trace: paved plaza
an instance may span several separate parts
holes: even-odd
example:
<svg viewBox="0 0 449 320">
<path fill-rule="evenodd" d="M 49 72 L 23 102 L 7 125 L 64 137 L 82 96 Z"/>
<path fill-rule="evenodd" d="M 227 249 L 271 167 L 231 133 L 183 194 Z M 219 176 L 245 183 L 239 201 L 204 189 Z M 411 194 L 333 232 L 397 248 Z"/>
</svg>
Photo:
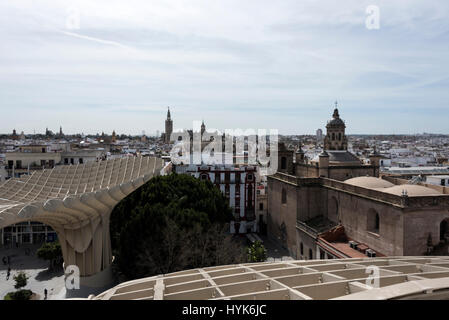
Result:
<svg viewBox="0 0 449 320">
<path fill-rule="evenodd" d="M 0 299 L 3 299 L 6 294 L 16 290 L 14 287 L 15 282 L 13 278 L 19 271 L 24 271 L 29 278 L 27 286 L 24 288 L 32 291 L 36 294 L 36 299 L 44 300 L 44 289 L 47 289 L 48 293 L 47 299 L 51 300 L 64 298 L 65 292 L 64 274 L 62 268 L 52 271 L 48 271 L 49 262 L 36 257 L 36 252 L 40 245 L 22 245 L 17 248 L 0 248 Z M 6 281 L 8 265 L 4 265 L 1 259 L 6 256 L 10 256 L 11 276 Z"/>
</svg>

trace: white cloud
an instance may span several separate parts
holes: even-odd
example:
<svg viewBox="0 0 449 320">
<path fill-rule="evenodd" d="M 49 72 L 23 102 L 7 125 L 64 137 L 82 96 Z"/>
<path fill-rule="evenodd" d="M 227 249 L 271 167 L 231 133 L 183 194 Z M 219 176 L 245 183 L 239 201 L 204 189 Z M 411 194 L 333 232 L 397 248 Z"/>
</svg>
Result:
<svg viewBox="0 0 449 320">
<path fill-rule="evenodd" d="M 404 1 L 306 1 L 286 0 L 281 2 L 261 0 L 118 1 L 60 0 L 5 0 L 0 3 L 0 109 L 8 110 L 13 120 L 0 123 L 0 131 L 7 132 L 20 125 L 26 132 L 34 127 L 58 126 L 69 118 L 75 128 L 82 127 L 84 132 L 95 129 L 88 125 L 119 128 L 131 132 L 163 130 L 164 107 L 171 104 L 176 127 L 190 126 L 192 119 L 204 118 L 216 127 L 228 127 L 241 120 L 255 123 L 264 128 L 278 126 L 286 132 L 312 132 L 324 123 L 334 100 L 339 99 L 347 113 L 362 107 L 368 120 L 361 126 L 353 125 L 354 130 L 383 130 L 381 122 L 371 120 L 385 118 L 375 111 L 380 106 L 389 110 L 441 108 L 447 105 L 449 94 L 443 85 L 449 70 L 449 2 L 412 0 Z M 365 29 L 365 7 L 374 3 L 380 7 L 380 30 Z M 65 29 L 68 16 L 74 7 L 80 12 L 80 30 Z M 104 123 L 85 121 L 85 116 L 71 111 L 80 109 L 88 113 L 91 118 L 108 118 Z M 432 131 L 432 118 L 426 118 L 421 127 L 412 131 Z M 149 109 L 162 112 L 157 116 L 153 113 L 147 122 L 140 118 L 148 116 Z M 30 110 L 31 114 L 26 122 L 20 109 Z M 411 130 L 406 124 L 396 121 L 403 131 Z M 47 118 L 32 116 L 39 113 Z M 303 121 L 309 115 L 311 121 Z M 447 126 L 441 123 L 441 131 Z"/>
</svg>

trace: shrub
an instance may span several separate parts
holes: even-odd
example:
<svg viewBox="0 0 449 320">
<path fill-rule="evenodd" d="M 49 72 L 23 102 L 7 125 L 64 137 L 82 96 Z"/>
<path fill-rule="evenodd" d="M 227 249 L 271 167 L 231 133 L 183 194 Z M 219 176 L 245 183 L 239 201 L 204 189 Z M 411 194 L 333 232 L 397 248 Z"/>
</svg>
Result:
<svg viewBox="0 0 449 320">
<path fill-rule="evenodd" d="M 33 294 L 31 290 L 24 289 L 13 292 L 9 292 L 6 296 L 5 294 L 4 300 L 29 300 Z"/>
<path fill-rule="evenodd" d="M 252 245 L 248 247 L 248 261 L 251 262 L 264 262 L 266 259 L 266 250 L 262 243 L 259 241 L 255 241 Z"/>
<path fill-rule="evenodd" d="M 22 271 L 13 277 L 13 278 L 15 281 L 16 282 L 14 287 L 17 289 L 19 289 L 26 286 L 27 285 L 27 281 L 29 277 L 28 278 L 24 271 L 23 273 Z"/>
</svg>

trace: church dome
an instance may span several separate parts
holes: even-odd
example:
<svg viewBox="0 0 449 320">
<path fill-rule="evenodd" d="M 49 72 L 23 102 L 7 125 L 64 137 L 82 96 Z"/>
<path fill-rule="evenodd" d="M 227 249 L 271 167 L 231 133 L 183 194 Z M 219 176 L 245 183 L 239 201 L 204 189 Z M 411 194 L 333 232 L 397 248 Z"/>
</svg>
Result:
<svg viewBox="0 0 449 320">
<path fill-rule="evenodd" d="M 337 108 L 335 108 L 334 111 L 333 115 L 333 119 L 329 121 L 328 120 L 327 126 L 345 126 L 345 124 L 343 120 L 339 117 L 339 113 Z"/>
<path fill-rule="evenodd" d="M 402 185 L 396 185 L 392 187 L 381 190 L 383 192 L 384 192 L 396 195 L 402 195 L 405 190 L 407 194 L 409 196 L 424 196 L 441 195 L 441 193 L 431 188 L 419 185 L 404 184 Z"/>
<path fill-rule="evenodd" d="M 339 118 L 335 118 L 337 119 L 333 119 L 328 122 L 328 125 L 335 126 L 344 126 L 345 124 L 343 120 Z"/>
<path fill-rule="evenodd" d="M 394 187 L 394 184 L 390 182 L 383 179 L 369 176 L 361 176 L 363 177 L 359 177 L 351 178 L 350 179 L 343 181 L 347 184 L 371 189 L 378 188 L 385 188 Z"/>
</svg>

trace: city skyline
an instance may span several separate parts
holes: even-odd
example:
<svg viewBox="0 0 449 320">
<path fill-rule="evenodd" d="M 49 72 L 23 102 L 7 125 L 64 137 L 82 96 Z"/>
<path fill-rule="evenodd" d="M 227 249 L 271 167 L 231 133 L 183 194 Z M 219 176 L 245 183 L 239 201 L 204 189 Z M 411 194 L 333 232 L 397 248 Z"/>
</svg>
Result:
<svg viewBox="0 0 449 320">
<path fill-rule="evenodd" d="M 142 136 L 153 137 L 161 138 L 161 136 L 164 132 L 164 130 L 149 131 L 144 133 L 140 132 L 135 133 L 123 132 L 119 132 L 114 129 L 110 132 L 103 130 L 92 132 L 63 132 L 64 136 L 72 136 L 81 135 L 87 137 L 102 136 L 103 133 L 106 136 L 112 136 L 112 131 L 116 132 L 117 136 L 126 135 L 124 136 L 138 137 Z M 390 133 L 386 132 L 382 133 L 348 133 L 347 136 L 414 136 L 425 135 L 448 136 L 449 133 L 430 132 L 422 131 L 423 132 L 401 133 Z M 316 132 L 310 132 L 308 133 L 300 133 L 282 134 L 278 134 L 281 136 L 316 136 Z M 23 132 L 25 136 L 41 135 L 45 135 L 45 129 L 41 132 L 35 130 L 35 132 Z M 0 132 L 0 135 L 11 135 L 13 132 Z M 191 130 L 191 128 L 177 128 L 173 131 L 180 130 Z M 55 131 L 48 128 L 55 136 L 58 136 L 58 132 Z M 14 128 L 13 130 L 16 130 L 16 134 L 20 135 L 23 130 L 18 130 Z M 214 130 L 218 130 L 221 134 L 224 130 L 214 128 Z M 320 129 L 325 130 L 325 126 L 316 129 Z M 206 129 L 212 132 L 212 130 Z"/>
<path fill-rule="evenodd" d="M 449 93 L 447 89 L 449 65 L 449 4 L 442 1 L 399 3 L 376 1 L 379 11 L 379 29 L 371 30 L 366 27 L 367 9 L 372 1 L 352 1 L 336 4 L 326 1 L 320 3 L 287 1 L 280 4 L 266 1 L 237 2 L 193 1 L 183 5 L 172 1 L 146 3 L 136 0 L 131 3 L 78 1 L 76 5 L 69 1 L 16 2 L 7 0 L 0 4 L 3 15 L 0 31 L 2 38 L 0 54 L 0 102 L 5 121 L 0 124 L 0 132 L 44 132 L 47 127 L 54 132 L 61 125 L 66 133 L 80 133 L 113 132 L 139 135 L 143 129 L 148 133 L 163 132 L 167 105 L 171 107 L 174 129 L 192 128 L 192 122 L 204 119 L 208 128 L 226 129 L 241 128 L 279 129 L 280 135 L 314 134 L 317 128 L 324 128 L 323 119 L 330 119 L 334 101 L 338 100 L 341 117 L 349 123 L 348 134 L 412 134 L 422 132 L 449 134 L 447 127 Z"/>
</svg>

